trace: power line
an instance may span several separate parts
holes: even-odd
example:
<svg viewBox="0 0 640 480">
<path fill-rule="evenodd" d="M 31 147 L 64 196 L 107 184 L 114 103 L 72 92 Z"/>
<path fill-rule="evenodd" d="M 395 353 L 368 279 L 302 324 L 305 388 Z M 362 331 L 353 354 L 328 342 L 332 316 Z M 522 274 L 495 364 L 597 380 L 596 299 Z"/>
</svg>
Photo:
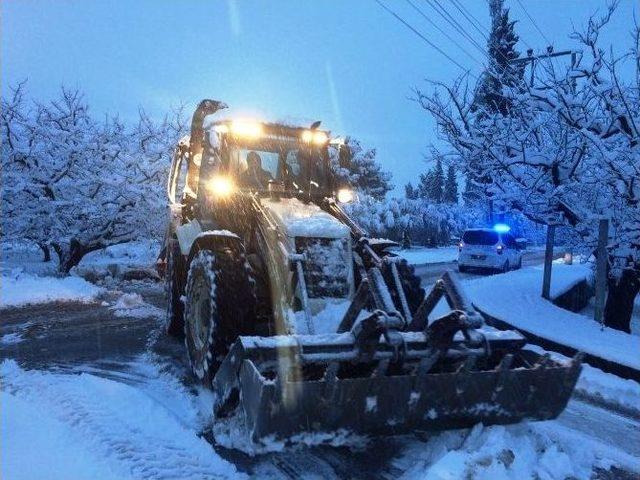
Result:
<svg viewBox="0 0 640 480">
<path fill-rule="evenodd" d="M 467 33 L 462 25 L 456 21 L 448 11 L 436 0 L 434 0 L 438 7 L 437 9 L 433 4 L 431 0 L 425 0 L 431 7 L 455 29 L 456 28 L 468 39 L 472 42 L 488 61 L 488 65 L 492 65 L 491 58 L 488 51 L 477 44 L 477 42 Z M 505 74 L 509 60 L 499 48 L 496 48 L 496 52 L 505 60 L 506 64 L 502 67 L 496 64 L 493 64 L 501 74 Z M 485 38 L 481 31 L 480 33 L 487 42 L 489 44 L 496 45 L 489 39 Z"/>
<path fill-rule="evenodd" d="M 486 40 L 488 45 L 495 47 L 495 50 L 507 64 L 511 62 L 495 43 L 495 39 L 491 40 L 491 32 L 468 10 L 464 6 L 459 0 L 451 0 L 455 7 L 483 37 Z M 523 39 L 523 41 L 530 49 L 532 47 Z M 501 69 L 503 74 L 506 70 L 506 65 Z M 487 32 L 486 36 L 479 28 Z"/>
<path fill-rule="evenodd" d="M 471 24 L 480 34 L 487 41 L 487 37 L 490 33 L 489 30 L 480 23 L 465 7 L 456 0 L 450 0 L 454 6 Z M 482 30 L 479 29 L 482 28 Z"/>
<path fill-rule="evenodd" d="M 548 45 L 552 44 L 541 29 L 540 29 L 538 25 L 529 13 L 520 0 L 516 0 L 519 5 L 522 9 L 526 15 L 547 43 Z"/>
<path fill-rule="evenodd" d="M 421 33 L 403 19 L 395 12 L 389 8 L 379 0 L 375 0 L 377 4 L 383 8 L 387 12 L 401 22 L 405 27 L 409 28 L 412 32 L 418 36 L 429 45 L 452 62 L 454 64 L 464 71 L 468 73 L 477 79 L 478 77 L 470 73 L 468 69 L 464 67 L 428 39 Z"/>
<path fill-rule="evenodd" d="M 444 7 L 435 0 L 435 4 L 430 0 L 425 0 L 431 7 L 434 10 L 447 22 L 455 29 L 456 29 L 468 40 L 484 55 L 486 55 L 486 50 L 481 47 L 476 41 L 449 13 Z"/>
<path fill-rule="evenodd" d="M 416 5 L 410 0 L 406 0 L 422 17 L 454 44 L 473 60 L 483 66 L 482 62 L 479 61 L 472 55 L 461 45 L 444 30 L 432 20 Z"/>
</svg>

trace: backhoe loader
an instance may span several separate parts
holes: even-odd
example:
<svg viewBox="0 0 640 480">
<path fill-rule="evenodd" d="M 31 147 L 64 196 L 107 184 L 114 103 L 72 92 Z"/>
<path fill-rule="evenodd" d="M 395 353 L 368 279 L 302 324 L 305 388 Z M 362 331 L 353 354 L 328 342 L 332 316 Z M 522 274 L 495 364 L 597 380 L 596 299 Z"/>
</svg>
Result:
<svg viewBox="0 0 640 480">
<path fill-rule="evenodd" d="M 242 415 L 250 438 L 285 438 L 299 433 L 344 430 L 373 435 L 468 427 L 477 424 L 511 424 L 526 419 L 552 419 L 565 408 L 581 370 L 581 357 L 560 363 L 525 348 L 525 339 L 516 331 L 499 331 L 487 326 L 465 296 L 454 273 L 448 272 L 425 294 L 410 264 L 393 253 L 394 242 L 371 238 L 347 213 L 344 205 L 353 200 L 353 192 L 339 180 L 329 154 L 332 148 L 341 168 L 349 168 L 350 156 L 347 146 L 335 140 L 315 122 L 307 127 L 218 117 L 225 104 L 204 99 L 194 113 L 190 133 L 176 147 L 169 177 L 170 216 L 161 259 L 165 262 L 168 299 L 167 332 L 183 338 L 194 375 L 215 393 L 214 416 Z M 451 311 L 433 319 L 434 306 L 444 297 Z"/>
</svg>

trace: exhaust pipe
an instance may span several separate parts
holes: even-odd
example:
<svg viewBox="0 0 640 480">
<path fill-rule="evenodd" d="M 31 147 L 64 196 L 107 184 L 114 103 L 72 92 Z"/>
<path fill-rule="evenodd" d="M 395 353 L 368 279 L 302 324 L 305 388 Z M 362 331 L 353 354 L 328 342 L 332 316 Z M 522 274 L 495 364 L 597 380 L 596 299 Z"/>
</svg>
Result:
<svg viewBox="0 0 640 480">
<path fill-rule="evenodd" d="M 198 181 L 198 166 L 192 161 L 197 155 L 201 155 L 203 151 L 204 129 L 204 120 L 207 116 L 215 113 L 220 110 L 227 108 L 225 103 L 215 100 L 205 99 L 200 102 L 192 117 L 191 125 L 189 149 L 188 169 L 187 182 L 192 191 L 196 192 Z"/>
</svg>

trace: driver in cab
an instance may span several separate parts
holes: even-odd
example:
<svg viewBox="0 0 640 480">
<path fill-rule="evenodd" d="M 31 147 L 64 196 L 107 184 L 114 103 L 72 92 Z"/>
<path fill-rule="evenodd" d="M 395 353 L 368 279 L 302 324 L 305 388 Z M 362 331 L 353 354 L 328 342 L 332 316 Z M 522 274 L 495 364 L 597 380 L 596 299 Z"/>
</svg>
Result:
<svg viewBox="0 0 640 480">
<path fill-rule="evenodd" d="M 266 190 L 268 187 L 269 181 L 273 180 L 272 174 L 262 168 L 262 162 L 260 156 L 254 151 L 250 151 L 247 155 L 247 169 L 240 175 L 240 184 L 243 186 L 258 190 Z"/>
</svg>

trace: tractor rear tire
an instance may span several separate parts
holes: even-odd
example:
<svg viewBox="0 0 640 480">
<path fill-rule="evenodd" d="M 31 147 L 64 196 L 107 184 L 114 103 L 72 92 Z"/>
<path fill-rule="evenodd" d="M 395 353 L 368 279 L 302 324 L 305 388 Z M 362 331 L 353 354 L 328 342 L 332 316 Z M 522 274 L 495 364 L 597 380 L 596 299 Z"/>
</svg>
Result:
<svg viewBox="0 0 640 480">
<path fill-rule="evenodd" d="M 184 329 L 186 346 L 191 367 L 196 377 L 208 388 L 212 388 L 212 381 L 222 361 L 233 343 L 239 335 L 252 333 L 252 326 L 255 320 L 255 308 L 256 304 L 255 285 L 251 277 L 250 268 L 243 253 L 239 253 L 233 249 L 227 247 L 214 250 L 203 249 L 196 254 L 191 263 L 187 279 Z"/>
<path fill-rule="evenodd" d="M 184 333 L 184 306 L 181 298 L 184 291 L 184 261 L 177 241 L 171 242 L 167 247 L 166 287 L 167 299 L 166 331 L 170 335 L 177 338 L 181 338 Z"/>
</svg>

